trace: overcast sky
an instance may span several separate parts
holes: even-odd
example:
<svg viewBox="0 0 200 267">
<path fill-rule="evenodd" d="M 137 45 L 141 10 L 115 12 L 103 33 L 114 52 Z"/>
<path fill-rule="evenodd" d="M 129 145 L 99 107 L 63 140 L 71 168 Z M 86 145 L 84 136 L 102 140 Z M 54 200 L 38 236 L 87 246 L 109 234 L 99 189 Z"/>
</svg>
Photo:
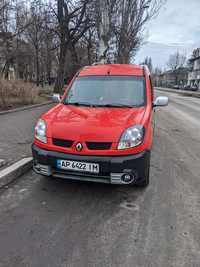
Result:
<svg viewBox="0 0 200 267">
<path fill-rule="evenodd" d="M 146 34 L 145 44 L 141 48 L 137 54 L 135 61 L 137 63 L 142 62 L 146 56 L 151 56 L 153 63 L 154 67 L 158 66 L 164 68 L 166 67 L 166 63 L 170 54 L 172 54 L 178 50 L 182 53 L 185 53 L 188 58 L 192 52 L 194 48 L 200 47 L 200 0 L 167 0 L 167 2 L 163 8 L 160 11 L 159 15 L 150 22 L 146 27 L 145 36 Z"/>
</svg>

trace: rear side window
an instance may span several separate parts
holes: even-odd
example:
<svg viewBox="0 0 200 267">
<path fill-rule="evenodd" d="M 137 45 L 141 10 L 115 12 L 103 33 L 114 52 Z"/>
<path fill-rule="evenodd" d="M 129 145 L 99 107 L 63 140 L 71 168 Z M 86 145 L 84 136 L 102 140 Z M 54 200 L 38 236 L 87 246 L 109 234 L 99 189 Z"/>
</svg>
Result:
<svg viewBox="0 0 200 267">
<path fill-rule="evenodd" d="M 89 103 L 92 105 L 109 105 L 117 104 L 135 106 L 143 106 L 145 102 L 145 86 L 144 77 L 140 76 L 89 76 L 85 77 L 79 77 L 74 81 L 68 94 L 66 97 L 65 102 L 69 103 L 73 103 L 77 102 L 82 103 Z"/>
</svg>

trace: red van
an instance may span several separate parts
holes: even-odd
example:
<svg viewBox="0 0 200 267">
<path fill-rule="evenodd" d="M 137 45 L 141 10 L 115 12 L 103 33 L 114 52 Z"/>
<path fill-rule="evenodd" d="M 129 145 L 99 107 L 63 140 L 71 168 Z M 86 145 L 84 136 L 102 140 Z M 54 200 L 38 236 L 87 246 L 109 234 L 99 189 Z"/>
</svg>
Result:
<svg viewBox="0 0 200 267">
<path fill-rule="evenodd" d="M 110 64 L 106 65 L 97 65 L 85 67 L 78 72 L 70 83 L 61 99 L 59 95 L 54 95 L 54 100 L 60 102 L 40 118 L 35 128 L 35 138 L 32 146 L 32 150 L 34 161 L 34 169 L 37 173 L 48 176 L 52 176 L 69 179 L 117 184 L 126 184 L 142 186 L 147 186 L 149 182 L 150 154 L 152 146 L 153 134 L 153 120 L 154 108 L 157 106 L 166 106 L 168 103 L 168 97 L 158 97 L 154 102 L 154 93 L 148 68 L 144 66 L 119 64 Z"/>
</svg>

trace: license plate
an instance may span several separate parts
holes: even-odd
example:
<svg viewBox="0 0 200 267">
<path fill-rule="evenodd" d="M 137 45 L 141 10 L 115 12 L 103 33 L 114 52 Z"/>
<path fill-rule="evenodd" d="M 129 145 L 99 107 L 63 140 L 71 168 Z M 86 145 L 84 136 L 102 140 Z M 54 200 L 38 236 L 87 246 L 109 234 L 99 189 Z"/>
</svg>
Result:
<svg viewBox="0 0 200 267">
<path fill-rule="evenodd" d="M 65 170 L 71 170 L 85 172 L 95 173 L 99 173 L 99 164 L 93 163 L 89 163 L 76 161 L 64 160 L 57 160 L 57 168 Z"/>
</svg>

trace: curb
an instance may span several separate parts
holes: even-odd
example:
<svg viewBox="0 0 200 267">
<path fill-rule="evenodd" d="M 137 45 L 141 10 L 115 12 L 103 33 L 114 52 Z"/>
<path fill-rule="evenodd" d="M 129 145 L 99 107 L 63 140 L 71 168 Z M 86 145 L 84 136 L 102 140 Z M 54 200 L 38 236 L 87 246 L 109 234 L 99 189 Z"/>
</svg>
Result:
<svg viewBox="0 0 200 267">
<path fill-rule="evenodd" d="M 28 157 L 30 158 L 25 158 L 4 169 L 0 171 L 0 188 L 1 188 L 6 185 L 15 180 L 26 172 L 32 167 L 33 161 L 32 157 Z"/>
<path fill-rule="evenodd" d="M 52 101 L 48 101 L 43 103 L 38 104 L 25 106 L 18 108 L 9 110 L 1 111 L 0 110 L 0 115 L 1 115 L 17 112 L 27 110 L 39 107 L 50 104 L 54 103 Z"/>
<path fill-rule="evenodd" d="M 161 88 L 155 87 L 155 89 L 159 91 L 166 92 L 174 93 L 183 95 L 188 96 L 199 98 L 200 98 L 200 93 L 199 91 L 195 92 L 193 91 L 188 91 L 178 90 L 166 88 Z"/>
</svg>

